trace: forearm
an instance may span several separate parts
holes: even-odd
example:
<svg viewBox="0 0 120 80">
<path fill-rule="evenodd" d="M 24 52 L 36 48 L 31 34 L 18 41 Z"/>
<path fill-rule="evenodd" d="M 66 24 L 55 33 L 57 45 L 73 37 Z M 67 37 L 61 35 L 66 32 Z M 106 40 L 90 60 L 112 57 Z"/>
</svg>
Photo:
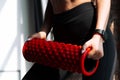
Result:
<svg viewBox="0 0 120 80">
<path fill-rule="evenodd" d="M 41 28 L 41 31 L 45 32 L 47 35 L 51 29 L 53 21 L 53 11 L 52 6 L 50 2 L 49 1 L 45 12 L 45 16 L 43 24 Z"/>
<path fill-rule="evenodd" d="M 103 43 L 104 41 L 103 34 L 99 33 L 101 32 L 96 32 L 96 30 L 99 30 L 104 31 L 106 28 L 108 21 L 110 9 L 110 0 L 96 0 L 96 4 L 97 14 L 97 20 L 95 32 L 93 35 L 94 36 L 83 45 L 83 50 L 87 49 L 88 47 L 92 47 L 92 50 L 89 52 L 88 57 L 94 59 L 94 60 L 98 60 L 102 58 L 104 55 Z"/>
<path fill-rule="evenodd" d="M 100 29 L 105 30 L 108 22 L 110 10 L 111 2 L 111 0 L 96 0 L 96 2 L 97 6 L 96 4 L 97 10 L 97 18 L 96 29 Z"/>
</svg>

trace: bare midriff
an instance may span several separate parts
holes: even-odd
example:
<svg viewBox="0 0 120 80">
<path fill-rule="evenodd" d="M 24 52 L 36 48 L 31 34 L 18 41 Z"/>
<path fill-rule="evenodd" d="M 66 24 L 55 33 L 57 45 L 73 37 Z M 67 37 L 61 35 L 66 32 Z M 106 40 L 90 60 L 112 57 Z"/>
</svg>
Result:
<svg viewBox="0 0 120 80">
<path fill-rule="evenodd" d="M 50 0 L 51 4 L 52 4 L 54 13 L 56 14 L 61 13 L 65 11 L 69 10 L 79 5 L 87 2 L 91 2 L 91 0 Z"/>
</svg>

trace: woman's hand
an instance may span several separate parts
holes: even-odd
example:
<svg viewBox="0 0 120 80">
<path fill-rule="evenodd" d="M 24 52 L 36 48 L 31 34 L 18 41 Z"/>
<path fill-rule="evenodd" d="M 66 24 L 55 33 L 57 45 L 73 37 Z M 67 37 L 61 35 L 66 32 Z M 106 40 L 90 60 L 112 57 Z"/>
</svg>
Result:
<svg viewBox="0 0 120 80">
<path fill-rule="evenodd" d="M 46 39 L 46 33 L 44 31 L 40 31 L 40 32 L 34 34 L 29 37 L 29 39 L 37 38 Z"/>
<path fill-rule="evenodd" d="M 84 52 L 88 47 L 92 47 L 92 50 L 90 52 L 89 51 L 88 58 L 91 58 L 95 60 L 98 60 L 104 56 L 103 47 L 103 41 L 102 37 L 98 34 L 94 34 L 92 38 L 86 42 L 83 46 L 83 51 L 81 52 Z"/>
</svg>

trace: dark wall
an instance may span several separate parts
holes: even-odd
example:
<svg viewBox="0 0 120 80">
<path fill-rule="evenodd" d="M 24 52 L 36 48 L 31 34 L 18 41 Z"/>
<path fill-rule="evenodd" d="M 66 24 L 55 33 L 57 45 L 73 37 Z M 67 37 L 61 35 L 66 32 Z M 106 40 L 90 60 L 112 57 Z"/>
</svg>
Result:
<svg viewBox="0 0 120 80">
<path fill-rule="evenodd" d="M 117 62 L 115 76 L 115 80 L 120 80 L 120 0 L 112 0 L 111 12 L 112 18 L 114 21 L 114 34 L 116 42 L 117 50 L 117 56 L 118 54 L 117 58 Z"/>
<path fill-rule="evenodd" d="M 119 51 L 120 45 L 120 0 L 112 0 L 111 12 L 112 18 L 113 20 L 114 18 L 114 29 L 115 37 L 117 44 L 118 52 L 119 53 L 120 53 L 120 49 Z M 118 53 L 119 58 L 120 58 L 120 56 Z"/>
</svg>

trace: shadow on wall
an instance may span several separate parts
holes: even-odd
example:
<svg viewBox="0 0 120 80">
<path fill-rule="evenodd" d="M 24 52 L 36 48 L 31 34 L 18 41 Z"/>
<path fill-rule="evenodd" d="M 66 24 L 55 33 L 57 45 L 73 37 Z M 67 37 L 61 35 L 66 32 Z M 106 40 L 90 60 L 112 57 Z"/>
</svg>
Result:
<svg viewBox="0 0 120 80">
<path fill-rule="evenodd" d="M 35 34 L 35 26 L 34 13 L 34 9 L 33 0 L 18 0 L 18 12 L 17 10 L 18 20 L 17 18 L 18 22 L 17 25 L 18 23 L 18 35 L 19 37 L 20 35 L 23 39 L 24 42 L 28 37 L 29 36 L 33 34 L 34 32 Z M 27 68 L 24 70 L 28 71 L 30 68 L 32 64 L 28 62 L 25 62 L 25 63 L 21 63 L 21 67 L 22 65 L 26 65 L 22 68 L 26 68 L 25 67 Z M 22 50 L 22 47 L 23 46 L 18 46 L 21 47 L 21 49 L 19 47 L 19 50 Z M 21 41 L 19 41 L 20 44 L 18 45 L 21 45 Z M 21 40 L 20 37 L 19 38 L 18 40 Z M 22 55 L 21 57 L 23 57 Z M 22 60 L 20 61 L 22 62 Z"/>
</svg>

